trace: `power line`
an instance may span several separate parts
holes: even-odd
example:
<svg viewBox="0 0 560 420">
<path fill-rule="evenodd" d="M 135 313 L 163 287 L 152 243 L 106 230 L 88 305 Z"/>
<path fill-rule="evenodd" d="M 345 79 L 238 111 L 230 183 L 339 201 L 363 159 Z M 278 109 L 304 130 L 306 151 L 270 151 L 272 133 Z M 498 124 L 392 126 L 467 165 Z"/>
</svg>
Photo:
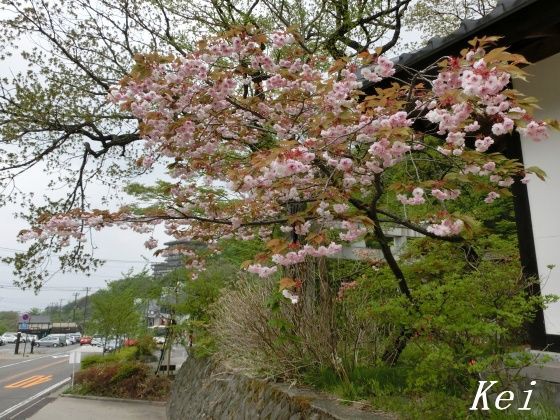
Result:
<svg viewBox="0 0 560 420">
<path fill-rule="evenodd" d="M 100 286 L 96 287 L 91 287 L 91 286 L 76 288 L 78 287 L 52 286 L 45 286 L 41 287 L 40 291 L 46 290 L 47 291 L 66 291 L 71 292 L 84 291 L 89 288 L 90 290 L 95 289 L 99 290 L 105 288 Z M 19 286 L 3 284 L 0 284 L 0 289 L 6 289 L 19 290 L 24 291 Z"/>
<path fill-rule="evenodd" d="M 112 259 L 108 259 L 100 257 L 97 259 L 107 262 L 125 263 L 130 264 L 151 264 L 156 263 L 159 261 L 141 260 L 130 260 Z M 0 246 L 0 250 L 4 250 L 14 252 L 26 252 L 25 250 L 12 248 L 4 247 Z"/>
<path fill-rule="evenodd" d="M 17 252 L 26 252 L 23 250 L 17 249 L 5 247 L 1 247 L 0 245 L 0 249 L 5 250 Z"/>
<path fill-rule="evenodd" d="M 77 273 L 70 272 L 66 273 L 56 273 L 56 279 L 71 276 L 76 276 L 82 279 L 82 278 L 101 279 L 117 280 L 122 279 L 123 275 L 127 275 L 127 273 L 120 272 L 111 274 L 91 274 Z"/>
</svg>

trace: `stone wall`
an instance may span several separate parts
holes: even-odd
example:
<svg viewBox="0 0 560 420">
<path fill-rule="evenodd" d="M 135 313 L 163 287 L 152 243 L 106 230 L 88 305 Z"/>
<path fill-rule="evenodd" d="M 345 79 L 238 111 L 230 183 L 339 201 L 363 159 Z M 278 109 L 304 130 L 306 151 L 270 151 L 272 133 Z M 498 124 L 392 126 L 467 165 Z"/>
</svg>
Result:
<svg viewBox="0 0 560 420">
<path fill-rule="evenodd" d="M 262 379 L 253 378 L 225 369 L 209 360 L 190 357 L 177 373 L 170 401 L 167 408 L 168 419 L 177 420 L 220 419 L 228 420 L 243 419 L 274 419 L 299 420 L 310 419 L 317 420 L 346 419 L 350 420 L 369 419 L 387 420 L 395 417 L 386 414 L 363 410 L 338 404 L 333 398 L 313 391 L 270 382 Z"/>
</svg>

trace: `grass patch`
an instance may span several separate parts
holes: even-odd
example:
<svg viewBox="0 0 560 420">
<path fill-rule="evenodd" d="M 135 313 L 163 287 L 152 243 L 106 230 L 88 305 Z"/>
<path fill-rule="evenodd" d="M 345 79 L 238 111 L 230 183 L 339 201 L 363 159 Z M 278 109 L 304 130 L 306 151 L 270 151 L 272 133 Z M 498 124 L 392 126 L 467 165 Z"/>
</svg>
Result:
<svg viewBox="0 0 560 420">
<path fill-rule="evenodd" d="M 315 387 L 338 395 L 348 400 L 356 400 L 367 399 L 373 396 L 390 395 L 394 394 L 399 395 L 406 389 L 407 369 L 400 367 L 390 368 L 383 366 L 379 367 L 358 367 L 348 372 L 348 381 L 342 381 L 339 377 L 332 369 L 324 368 L 318 371 L 310 372 L 305 376 L 305 382 Z"/>
<path fill-rule="evenodd" d="M 410 385 L 415 379 L 410 377 L 414 372 L 413 367 L 404 363 L 390 368 L 386 366 L 359 367 L 347 372 L 347 380 L 343 380 L 332 369 L 326 368 L 307 372 L 304 377 L 304 382 L 316 388 L 333 394 L 347 401 L 366 401 L 375 409 L 398 414 L 401 419 L 420 420 L 483 419 L 493 419 L 497 420 L 506 419 L 521 420 L 528 419 L 551 420 L 560 418 L 560 410 L 551 403 L 534 398 L 530 405 L 531 411 L 519 411 L 515 408 L 503 411 L 497 411 L 490 403 L 490 410 L 486 413 L 469 411 L 475 392 L 470 395 L 459 396 L 452 386 L 448 388 L 442 387 L 433 391 L 419 390 Z"/>
</svg>

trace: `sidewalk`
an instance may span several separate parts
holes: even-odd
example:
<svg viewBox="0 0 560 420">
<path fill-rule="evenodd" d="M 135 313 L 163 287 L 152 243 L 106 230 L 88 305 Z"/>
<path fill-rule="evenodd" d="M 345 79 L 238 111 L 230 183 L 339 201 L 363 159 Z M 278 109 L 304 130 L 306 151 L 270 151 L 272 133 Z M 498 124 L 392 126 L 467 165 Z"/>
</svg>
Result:
<svg viewBox="0 0 560 420">
<path fill-rule="evenodd" d="M 22 346 L 18 355 L 14 354 L 14 345 L 6 345 L 1 347 L 0 348 L 0 362 L 7 361 L 15 361 L 32 359 L 50 355 L 51 353 L 43 351 L 45 349 L 39 349 L 35 348 L 34 353 L 30 353 L 30 347 L 27 348 L 24 356 Z M 59 352 L 64 352 L 64 348 L 60 348 Z"/>
<path fill-rule="evenodd" d="M 29 418 L 33 420 L 58 420 L 75 414 L 81 420 L 97 420 L 101 419 L 128 420 L 142 419 L 151 420 L 166 420 L 166 403 L 162 402 L 135 401 L 133 400 L 118 400 L 110 398 L 96 397 L 81 397 L 61 395 L 58 398 L 43 407 L 36 413 Z"/>
</svg>

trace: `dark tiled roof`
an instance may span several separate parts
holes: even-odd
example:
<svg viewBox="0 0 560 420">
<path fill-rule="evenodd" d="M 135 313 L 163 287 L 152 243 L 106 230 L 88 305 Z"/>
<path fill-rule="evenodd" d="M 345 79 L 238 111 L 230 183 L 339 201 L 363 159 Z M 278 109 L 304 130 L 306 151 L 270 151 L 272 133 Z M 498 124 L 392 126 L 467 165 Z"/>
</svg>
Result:
<svg viewBox="0 0 560 420">
<path fill-rule="evenodd" d="M 467 42 L 476 37 L 497 35 L 502 37 L 498 43 L 499 46 L 506 46 L 511 51 L 523 55 L 532 63 L 560 52 L 560 0 L 500 0 L 493 11 L 481 18 L 476 20 L 467 19 L 462 22 L 458 29 L 446 36 L 432 38 L 425 47 L 411 53 L 405 53 L 393 59 L 397 66 L 397 76 L 404 78 L 408 77 L 403 71 L 403 66 L 419 70 L 426 67 L 447 55 L 457 55 L 461 49 L 468 47 Z M 366 91 L 370 90 L 375 84 L 367 82 L 363 85 Z"/>
<path fill-rule="evenodd" d="M 397 64 L 413 67 L 416 62 L 420 61 L 424 58 L 430 56 L 438 55 L 445 52 L 448 48 L 460 43 L 464 42 L 487 30 L 491 31 L 494 24 L 527 7 L 539 2 L 546 6 L 546 3 L 557 2 L 560 0 L 500 0 L 497 4 L 493 11 L 479 19 L 465 19 L 455 31 L 444 37 L 435 37 L 429 40 L 425 47 L 412 53 L 406 53 L 399 56 L 396 60 Z M 546 8 L 543 8 L 543 13 L 546 13 Z M 488 33 L 488 35 L 496 35 L 493 33 Z"/>
<path fill-rule="evenodd" d="M 164 243 L 165 246 L 171 247 L 183 245 L 187 248 L 197 249 L 206 247 L 205 243 L 201 241 L 194 241 L 190 240 L 180 239 L 181 240 L 177 240 Z"/>
<path fill-rule="evenodd" d="M 54 328 L 73 328 L 77 329 L 78 327 L 78 325 L 74 322 L 59 322 L 57 323 L 53 323 L 52 326 Z"/>
<path fill-rule="evenodd" d="M 51 321 L 51 320 L 50 316 L 36 315 L 31 315 L 31 323 L 50 323 Z"/>
</svg>

